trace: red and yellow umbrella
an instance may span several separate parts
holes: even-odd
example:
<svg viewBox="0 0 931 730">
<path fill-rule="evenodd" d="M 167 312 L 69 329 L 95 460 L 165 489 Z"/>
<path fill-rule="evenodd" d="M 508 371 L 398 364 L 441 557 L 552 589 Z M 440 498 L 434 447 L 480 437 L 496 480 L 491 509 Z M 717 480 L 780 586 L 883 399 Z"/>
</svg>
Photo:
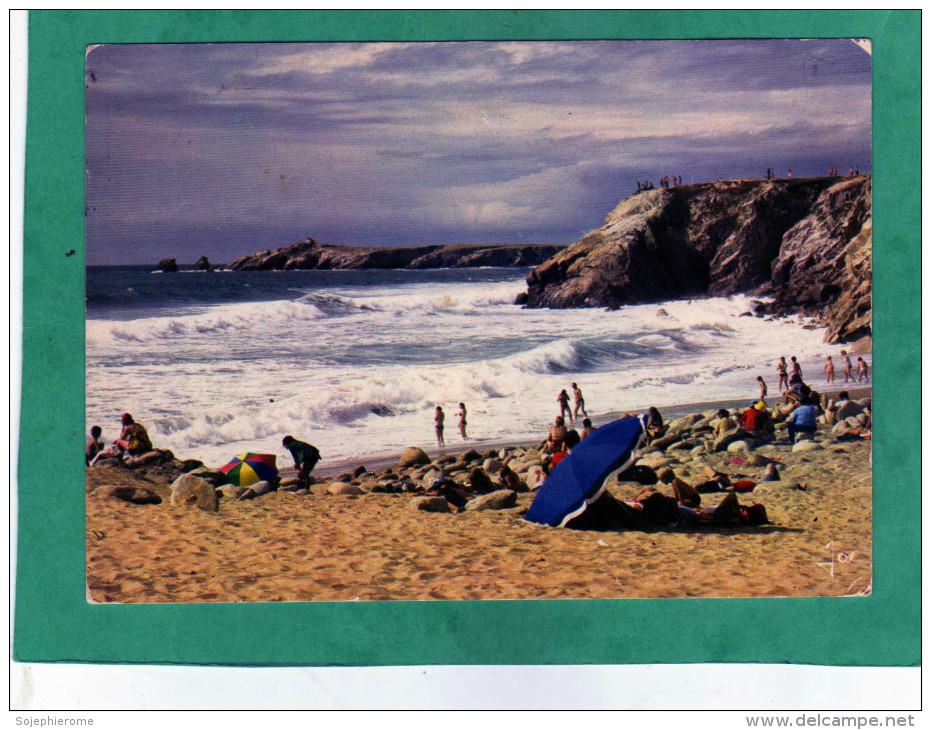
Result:
<svg viewBox="0 0 931 730">
<path fill-rule="evenodd" d="M 246 487 L 261 481 L 268 481 L 277 476 L 276 455 L 272 454 L 259 454 L 250 452 L 236 456 L 228 463 L 219 469 L 231 484 Z"/>
</svg>

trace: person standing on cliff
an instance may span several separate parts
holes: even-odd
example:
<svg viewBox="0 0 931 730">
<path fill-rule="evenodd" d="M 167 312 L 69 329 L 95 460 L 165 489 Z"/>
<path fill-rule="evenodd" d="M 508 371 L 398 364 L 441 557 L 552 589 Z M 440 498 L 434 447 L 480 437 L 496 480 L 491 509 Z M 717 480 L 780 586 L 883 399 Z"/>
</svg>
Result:
<svg viewBox="0 0 931 730">
<path fill-rule="evenodd" d="M 441 447 L 445 445 L 444 436 L 444 425 L 445 415 L 441 406 L 436 406 L 434 419 L 435 425 L 435 432 L 438 445 Z"/>
<path fill-rule="evenodd" d="M 782 356 L 776 366 L 778 377 L 778 390 L 781 392 L 785 392 L 789 388 L 788 377 L 788 373 L 786 361 L 784 356 Z"/>
<path fill-rule="evenodd" d="M 833 358 L 828 354 L 824 368 L 826 376 L 826 383 L 830 383 L 834 382 L 835 378 L 835 368 L 832 359 Z"/>
<path fill-rule="evenodd" d="M 572 388 L 575 404 L 574 417 L 578 417 L 580 410 L 585 418 L 588 415 L 585 409 L 584 398 L 581 391 L 578 386 L 574 381 L 571 386 Z"/>
</svg>

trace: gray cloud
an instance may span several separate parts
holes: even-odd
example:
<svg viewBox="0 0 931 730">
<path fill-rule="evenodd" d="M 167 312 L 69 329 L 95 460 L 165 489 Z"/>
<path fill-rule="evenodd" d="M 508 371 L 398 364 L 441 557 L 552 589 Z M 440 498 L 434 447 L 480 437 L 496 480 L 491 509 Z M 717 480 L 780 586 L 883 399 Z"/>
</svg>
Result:
<svg viewBox="0 0 931 730">
<path fill-rule="evenodd" d="M 640 181 L 678 173 L 688 181 L 762 175 L 768 166 L 800 176 L 822 174 L 832 165 L 870 171 L 870 56 L 850 40 L 756 41 L 507 42 L 503 43 L 116 45 L 94 48 L 87 60 L 87 146 L 88 262 L 93 263 L 151 262 L 168 255 L 190 262 L 203 253 L 218 261 L 310 236 L 332 243 L 384 245 L 524 241 L 567 243 L 600 224 L 607 212 Z"/>
</svg>

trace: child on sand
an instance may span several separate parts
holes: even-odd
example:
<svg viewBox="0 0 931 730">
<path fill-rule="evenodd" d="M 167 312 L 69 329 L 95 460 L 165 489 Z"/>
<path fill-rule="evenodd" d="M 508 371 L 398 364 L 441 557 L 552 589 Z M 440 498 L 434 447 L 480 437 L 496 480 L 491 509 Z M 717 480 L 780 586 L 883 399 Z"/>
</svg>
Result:
<svg viewBox="0 0 931 730">
<path fill-rule="evenodd" d="M 777 367 L 777 372 L 779 380 L 778 383 L 778 390 L 782 392 L 788 389 L 789 385 L 788 382 L 787 365 L 784 356 L 781 356 Z"/>
<path fill-rule="evenodd" d="M 86 465 L 90 465 L 94 460 L 98 453 L 103 452 L 104 444 L 100 437 L 103 431 L 99 425 L 95 425 L 90 430 L 91 438 L 86 445 L 85 455 Z"/>
<path fill-rule="evenodd" d="M 458 426 L 461 436 L 464 440 L 468 438 L 466 433 L 467 421 L 467 411 L 464 403 L 459 403 L 459 410 L 456 415 L 458 416 L 459 420 Z"/>
<path fill-rule="evenodd" d="M 768 391 L 767 386 L 762 376 L 761 375 L 756 378 L 758 382 L 760 390 L 760 401 L 765 403 L 765 399 Z"/>
<path fill-rule="evenodd" d="M 587 417 L 587 412 L 585 411 L 584 398 L 581 391 L 574 381 L 571 385 L 575 402 L 574 417 L 578 417 L 580 409 L 584 417 Z"/>
<path fill-rule="evenodd" d="M 557 397 L 557 401 L 560 406 L 560 416 L 567 415 L 572 422 L 573 418 L 569 405 L 569 397 L 567 392 L 564 388 Z"/>
<path fill-rule="evenodd" d="M 869 378 L 868 376 L 869 368 L 867 364 L 862 357 L 858 357 L 857 368 L 858 378 L 858 382 L 863 382 L 865 379 L 868 383 Z"/>
<path fill-rule="evenodd" d="M 442 447 L 445 443 L 443 434 L 444 430 L 444 423 L 445 415 L 441 406 L 436 406 L 434 421 L 435 423 L 435 430 L 438 446 Z"/>
<path fill-rule="evenodd" d="M 846 350 L 841 350 L 841 354 L 844 358 L 844 368 L 845 383 L 853 381 L 852 372 L 852 363 L 848 354 Z"/>
<path fill-rule="evenodd" d="M 834 382 L 835 378 L 835 368 L 832 359 L 833 358 L 828 354 L 824 368 L 826 376 L 826 382 L 829 383 Z"/>
</svg>

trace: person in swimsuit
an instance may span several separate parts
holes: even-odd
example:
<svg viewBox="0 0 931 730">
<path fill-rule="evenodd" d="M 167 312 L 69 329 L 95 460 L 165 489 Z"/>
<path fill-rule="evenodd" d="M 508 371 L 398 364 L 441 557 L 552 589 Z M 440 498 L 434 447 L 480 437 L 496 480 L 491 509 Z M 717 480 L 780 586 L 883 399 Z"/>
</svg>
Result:
<svg viewBox="0 0 931 730">
<path fill-rule="evenodd" d="M 445 443 L 443 434 L 444 432 L 444 425 L 445 415 L 441 406 L 437 405 L 434 418 L 436 438 L 438 445 L 442 447 Z"/>
<path fill-rule="evenodd" d="M 595 430 L 590 419 L 585 417 L 582 422 L 583 427 L 580 435 L 582 439 L 583 439 L 589 435 Z"/>
<path fill-rule="evenodd" d="M 797 376 L 799 380 L 803 379 L 802 371 L 800 365 L 797 361 L 796 357 L 792 355 L 791 360 L 791 370 L 793 376 Z"/>
<path fill-rule="evenodd" d="M 562 450 L 562 446 L 567 434 L 567 430 L 565 426 L 565 421 L 562 416 L 558 416 L 550 430 L 547 438 L 543 445 L 543 450 L 547 453 L 555 453 Z"/>
<path fill-rule="evenodd" d="M 776 367 L 779 380 L 778 385 L 778 391 L 783 392 L 789 388 L 788 379 L 787 366 L 784 355 L 783 357 L 781 357 Z"/>
<path fill-rule="evenodd" d="M 862 357 L 858 357 L 857 368 L 858 378 L 858 382 L 869 381 L 869 368 L 867 364 Z"/>
<path fill-rule="evenodd" d="M 768 391 L 767 386 L 762 376 L 757 376 L 756 380 L 757 380 L 759 385 L 760 391 L 760 401 L 765 403 L 765 399 Z"/>
<path fill-rule="evenodd" d="M 573 419 L 571 410 L 569 406 L 569 397 L 567 392 L 564 388 L 557 397 L 557 401 L 560 406 L 560 416 L 567 415 L 571 422 Z"/>
<path fill-rule="evenodd" d="M 830 383 L 834 382 L 835 378 L 835 369 L 834 364 L 830 355 L 828 355 L 826 361 L 824 368 L 826 376 L 826 383 Z"/>
<path fill-rule="evenodd" d="M 574 381 L 571 386 L 572 388 L 575 404 L 574 413 L 574 417 L 578 417 L 580 410 L 585 418 L 589 415 L 585 412 L 584 398 L 581 391 Z"/>
<path fill-rule="evenodd" d="M 119 437 L 114 443 L 119 449 L 132 455 L 142 454 L 152 450 L 152 445 L 146 430 L 142 425 L 135 422 L 131 414 L 125 412 L 122 417 L 122 422 L 123 428 Z"/>
<path fill-rule="evenodd" d="M 468 438 L 466 433 L 467 421 L 467 411 L 464 403 L 459 403 L 459 410 L 456 415 L 458 416 L 459 420 L 458 426 L 461 436 L 464 440 Z"/>
<path fill-rule="evenodd" d="M 852 363 L 848 354 L 846 350 L 841 350 L 841 354 L 844 358 L 844 369 L 845 383 L 853 381 L 852 370 Z"/>
</svg>

